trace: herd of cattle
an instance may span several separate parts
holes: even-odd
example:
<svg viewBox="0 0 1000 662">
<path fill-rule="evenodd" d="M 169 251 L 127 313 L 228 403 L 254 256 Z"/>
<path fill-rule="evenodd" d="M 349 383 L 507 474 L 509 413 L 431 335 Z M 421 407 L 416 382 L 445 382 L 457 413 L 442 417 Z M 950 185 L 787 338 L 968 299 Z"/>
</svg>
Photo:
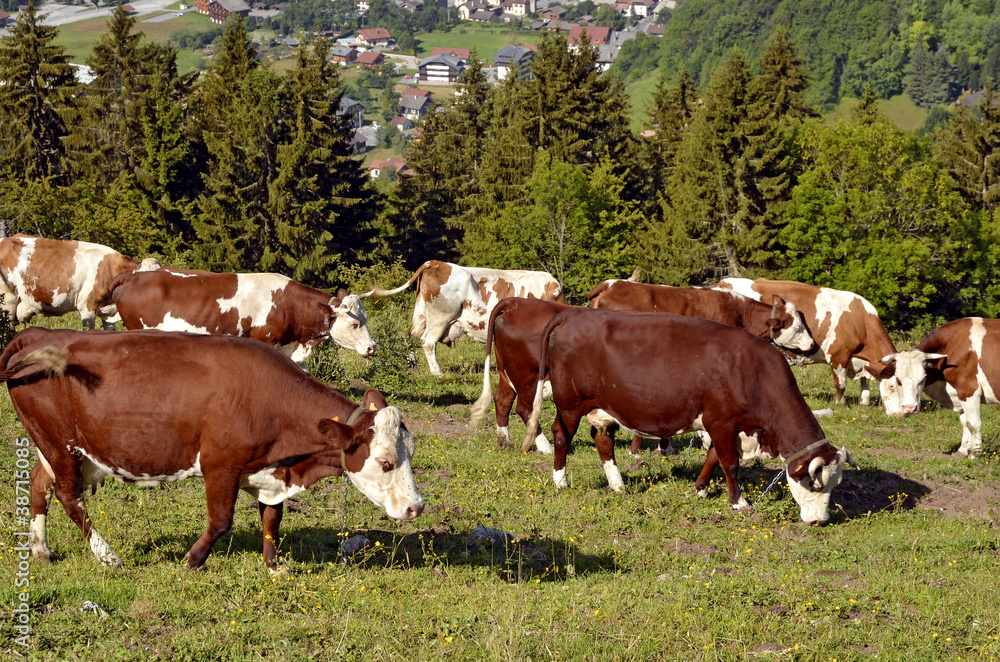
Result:
<svg viewBox="0 0 1000 662">
<path fill-rule="evenodd" d="M 843 404 L 847 378 L 861 380 L 861 405 L 870 404 L 869 379 L 877 379 L 882 403 L 890 416 L 916 413 L 923 393 L 960 413 L 963 435 L 958 455 L 974 457 L 981 449 L 981 403 L 998 403 L 991 381 L 1000 378 L 1000 321 L 966 317 L 938 328 L 914 349 L 897 352 L 871 303 L 856 294 L 789 281 L 726 279 L 711 288 L 679 288 L 608 279 L 589 292 L 590 307 L 567 306 L 559 282 L 546 272 L 470 268 L 428 260 L 400 287 L 332 296 L 276 274 L 218 274 L 160 266 L 154 259 L 139 262 L 100 245 L 16 235 L 0 241 L 1 306 L 14 321 L 78 311 L 87 330 L 99 319 L 107 333 L 30 327 L 17 334 L 0 356 L 0 381 L 6 382 L 17 414 L 38 449 L 38 461 L 31 471 L 30 546 L 35 559 L 50 561 L 44 520 L 53 493 L 103 564 L 122 563 L 83 510 L 83 491 L 111 477 L 145 486 L 204 476 L 209 526 L 187 554 L 190 568 L 201 568 L 213 543 L 231 527 L 238 490 L 243 489 L 259 500 L 266 567 L 277 572 L 275 546 L 285 500 L 324 477 L 346 474 L 357 488 L 395 519 L 413 519 L 424 509 L 410 466 L 415 446 L 398 410 L 372 389 L 358 405 L 303 370 L 310 352 L 326 338 L 366 356 L 375 352 L 362 299 L 394 295 L 417 284 L 410 335 L 419 336 L 431 373 L 441 375 L 434 348 L 466 334 L 486 345 L 482 394 L 471 407 L 470 424 L 477 428 L 494 402 L 499 440 L 509 444 L 508 421 L 513 404 L 527 427 L 522 447 L 554 454 L 553 480 L 567 486 L 566 454 L 583 418 L 590 424 L 611 490 L 623 488 L 611 441 L 616 426 L 635 433 L 631 452 L 640 453 L 642 438 L 665 440 L 684 431 L 698 431 L 709 451 L 694 489 L 704 497 L 715 465 L 721 465 L 733 510 L 748 508 L 736 478 L 740 460 L 752 456 L 780 458 L 804 523 L 828 522 L 830 496 L 851 456 L 830 444 L 796 385 L 789 363 L 825 363 L 831 365 L 837 403 Z M 551 444 L 539 425 L 543 398 L 555 401 Z M 491 389 L 491 355 L 499 378 L 496 390 Z M 112 331 L 119 320 L 128 331 Z"/>
</svg>

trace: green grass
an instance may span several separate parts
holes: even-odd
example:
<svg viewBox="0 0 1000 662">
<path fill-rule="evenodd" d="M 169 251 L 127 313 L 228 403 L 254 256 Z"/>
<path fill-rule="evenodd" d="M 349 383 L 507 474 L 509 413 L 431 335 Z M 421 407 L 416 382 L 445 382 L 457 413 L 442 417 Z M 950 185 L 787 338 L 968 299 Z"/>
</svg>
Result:
<svg viewBox="0 0 1000 662">
<path fill-rule="evenodd" d="M 423 33 L 416 36 L 422 56 L 428 56 L 434 47 L 477 49 L 479 56 L 487 66 L 491 66 L 496 52 L 507 45 L 535 43 L 540 43 L 543 35 L 536 31 L 519 30 L 515 28 L 469 24 L 464 24 L 448 32 Z"/>
<path fill-rule="evenodd" d="M 631 108 L 631 128 L 634 133 L 638 133 L 646 129 L 649 122 L 649 114 L 652 100 L 659 75 L 659 71 L 653 71 L 638 79 L 626 84 L 626 90 Z"/>
<path fill-rule="evenodd" d="M 889 99 L 879 101 L 879 106 L 882 113 L 903 130 L 915 130 L 924 126 L 928 111 L 918 106 L 906 95 L 897 95 Z M 832 122 L 839 119 L 846 120 L 851 116 L 851 111 L 857 104 L 859 100 L 852 98 L 844 98 L 834 110 L 824 115 L 827 120 Z"/>
<path fill-rule="evenodd" d="M 904 420 L 889 418 L 879 409 L 858 407 L 856 384 L 849 386 L 849 405 L 820 420 L 830 441 L 849 450 L 860 465 L 834 490 L 832 524 L 818 529 L 798 522 L 796 506 L 782 485 L 767 495 L 753 513 L 733 514 L 727 505 L 722 475 L 715 476 L 708 499 L 697 498 L 692 487 L 705 455 L 685 438 L 675 439 L 676 456 L 628 458 L 625 435 L 619 434 L 618 459 L 627 483 L 624 494 L 610 493 L 590 436 L 582 430 L 567 461 L 571 487 L 557 491 L 551 481 L 551 457 L 496 446 L 491 415 L 479 431 L 466 427 L 467 407 L 480 391 L 483 347 L 464 338 L 454 348 L 438 347 L 445 378 L 431 378 L 416 341 L 404 337 L 412 295 L 366 302 L 379 348 L 378 364 L 330 347 L 320 356 L 319 373 L 357 400 L 369 383 L 385 389 L 416 438 L 415 474 L 428 507 L 410 524 L 391 521 L 351 486 L 330 478 L 289 502 L 282 528 L 281 551 L 291 573 L 273 581 L 260 560 L 260 526 L 254 501 L 241 494 L 233 531 L 216 543 L 205 572 L 188 572 L 183 556 L 205 527 L 203 483 L 196 479 L 151 490 L 112 482 L 87 499 L 88 514 L 126 563 L 117 572 L 100 566 L 58 504 L 50 510 L 49 540 L 57 562 L 31 565 L 32 659 L 297 659 L 611 660 L 878 659 L 897 660 L 993 659 L 1000 634 L 995 589 L 998 561 L 997 517 L 1000 409 L 985 408 L 985 455 L 974 462 L 950 456 L 961 438 L 957 414 L 934 407 Z M 0 558 L 0 657 L 23 657 L 13 640 L 14 554 L 14 440 L 23 434 L 5 392 L 0 397 L 0 463 L 8 469 L 0 483 L 0 525 L 5 533 Z M 833 407 L 829 368 L 794 369 L 812 408 Z M 756 501 L 780 464 L 754 461 L 741 468 L 741 483 L 750 502 Z M 345 566 L 337 561 L 341 527 L 378 543 Z M 511 546 L 476 544 L 467 535 L 479 524 L 509 532 L 519 540 Z M 106 618 L 79 610 L 86 599 L 102 605 Z M 524 429 L 514 417 L 510 433 L 517 440 Z M 397 285 L 398 273 L 379 285 Z"/>
</svg>

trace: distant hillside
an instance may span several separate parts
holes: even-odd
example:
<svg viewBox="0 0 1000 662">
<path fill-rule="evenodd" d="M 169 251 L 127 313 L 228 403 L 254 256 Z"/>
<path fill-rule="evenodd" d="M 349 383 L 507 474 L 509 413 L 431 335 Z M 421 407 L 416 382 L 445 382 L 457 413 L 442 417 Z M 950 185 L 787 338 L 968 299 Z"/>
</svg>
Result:
<svg viewBox="0 0 1000 662">
<path fill-rule="evenodd" d="M 832 107 L 844 98 L 858 97 L 868 83 L 881 98 L 888 99 L 904 92 L 926 109 L 955 99 L 962 89 L 979 89 L 982 82 L 1000 75 L 1000 10 L 995 13 L 992 2 L 951 2 L 928 0 L 918 3 L 900 0 L 764 0 L 749 2 L 736 0 L 684 0 L 668 17 L 657 57 L 652 58 L 635 45 L 626 44 L 614 66 L 631 84 L 661 66 L 668 79 L 673 81 L 684 67 L 703 88 L 712 73 L 734 47 L 738 47 L 750 62 L 756 62 L 776 26 L 787 26 L 811 79 L 807 102 Z"/>
</svg>

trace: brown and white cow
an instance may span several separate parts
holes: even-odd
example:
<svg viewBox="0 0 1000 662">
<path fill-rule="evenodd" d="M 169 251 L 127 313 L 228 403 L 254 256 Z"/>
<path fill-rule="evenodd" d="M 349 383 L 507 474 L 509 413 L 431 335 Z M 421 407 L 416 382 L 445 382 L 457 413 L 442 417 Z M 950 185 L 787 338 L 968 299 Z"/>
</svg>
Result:
<svg viewBox="0 0 1000 662">
<path fill-rule="evenodd" d="M 511 297 L 533 298 L 564 303 L 562 289 L 558 281 L 548 272 L 463 267 L 453 263 L 431 260 L 422 264 L 406 283 L 394 289 L 386 290 L 377 288 L 362 296 L 384 297 L 402 292 L 417 282 L 417 298 L 408 335 L 420 337 L 430 371 L 435 377 L 443 375 L 436 358 L 436 343 L 441 342 L 453 342 L 464 332 L 479 342 L 486 342 L 487 326 L 491 311 L 498 301 Z"/>
<path fill-rule="evenodd" d="M 532 413 L 525 441 L 529 441 L 540 418 L 543 380 L 549 378 L 557 414 L 552 427 L 555 453 L 553 477 L 558 486 L 566 486 L 566 453 L 581 419 L 599 408 L 623 425 L 650 437 L 665 438 L 696 426 L 705 429 L 711 437 L 714 445 L 695 489 L 703 491 L 716 461 L 721 465 L 726 478 L 731 506 L 738 510 L 748 507 L 737 482 L 738 464 L 745 450 L 739 433 L 756 440 L 755 454 L 783 458 L 791 493 L 799 505 L 801 520 L 811 523 L 828 522 L 830 491 L 840 482 L 847 453 L 832 446 L 802 396 L 786 360 L 767 343 L 741 329 L 695 317 L 595 310 L 583 315 L 571 310 L 558 313 L 547 325 L 540 342 L 540 362 Z M 610 485 L 621 481 L 609 436 L 600 432 L 594 437 Z"/>
<path fill-rule="evenodd" d="M 339 345 L 367 356 L 375 353 L 375 344 L 367 327 L 367 313 L 358 295 L 352 295 L 342 289 L 334 296 L 274 273 L 226 274 L 167 268 L 149 272 L 125 272 L 112 281 L 109 301 L 113 301 L 126 328 L 131 330 L 153 328 L 161 330 L 250 337 L 273 346 L 303 366 L 314 348 L 326 338 L 331 338 Z"/>
<path fill-rule="evenodd" d="M 733 291 L 722 291 L 709 288 L 689 287 L 674 287 L 641 283 L 625 280 L 606 280 L 587 294 L 591 308 L 622 311 L 669 313 L 686 316 L 696 316 L 745 329 L 752 334 L 791 350 L 808 354 L 813 352 L 818 348 L 794 303 L 787 303 L 778 295 L 770 296 L 771 306 Z"/>
<path fill-rule="evenodd" d="M 896 399 L 899 416 L 919 412 L 922 394 L 926 393 L 930 398 L 959 413 L 962 430 L 962 440 L 956 455 L 974 457 L 982 451 L 982 421 L 981 408 L 983 404 L 1000 404 L 1000 320 L 971 317 L 948 322 L 932 332 L 913 349 L 884 356 L 885 365 L 877 372 L 873 367 L 872 372 L 888 386 L 890 398 Z"/>
<path fill-rule="evenodd" d="M 31 474 L 31 522 L 28 543 L 35 559 L 51 561 L 44 524 L 51 490 L 83 533 L 97 559 L 108 566 L 121 566 L 121 561 L 84 512 L 83 491 L 111 477 L 145 487 L 195 476 L 204 476 L 209 527 L 188 552 L 188 567 L 201 568 L 214 542 L 231 527 L 239 488 L 258 499 L 262 519 L 265 563 L 275 571 L 275 547 L 284 501 L 324 477 L 346 472 L 355 486 L 392 518 L 409 521 L 421 513 L 424 503 L 415 485 L 411 465 L 415 445 L 396 408 L 388 406 L 381 393 L 369 390 L 361 407 L 298 368 L 293 362 L 262 344 L 245 338 L 150 331 L 82 332 L 33 327 L 19 333 L 0 356 L 0 381 L 6 381 L 16 413 L 38 449 L 38 461 Z"/>
<path fill-rule="evenodd" d="M 491 313 L 487 329 L 483 391 L 470 410 L 470 427 L 477 428 L 487 414 L 491 392 L 491 347 L 495 353 L 498 384 L 492 395 L 496 410 L 497 440 L 502 446 L 510 443 L 508 423 L 511 409 L 516 398 L 516 412 L 526 424 L 530 416 L 538 372 L 541 335 L 547 324 L 557 313 L 567 309 L 587 310 L 555 302 L 517 297 L 510 297 L 497 303 Z M 540 452 L 551 453 L 553 448 L 537 423 L 533 442 Z"/>
<path fill-rule="evenodd" d="M 876 373 L 882 366 L 878 359 L 896 351 L 874 307 L 870 302 L 855 293 L 791 281 L 779 281 L 764 279 L 726 278 L 715 286 L 720 289 L 732 290 L 758 300 L 768 300 L 775 294 L 796 305 L 819 348 L 811 354 L 795 354 L 793 360 L 801 364 L 824 363 L 831 365 L 837 404 L 844 404 L 844 392 L 847 379 L 859 379 L 861 388 L 860 404 L 867 407 L 871 401 L 866 366 L 870 364 Z M 890 416 L 899 413 L 893 409 L 895 400 L 885 392 L 885 382 L 879 382 L 883 403 Z"/>
<path fill-rule="evenodd" d="M 96 319 L 100 318 L 103 328 L 111 330 L 118 319 L 115 307 L 99 304 L 108 292 L 112 281 L 118 274 L 126 271 L 156 269 L 161 265 L 154 259 L 148 258 L 141 263 L 100 244 L 77 241 L 47 239 L 18 234 L 0 241 L 0 278 L 2 282 L 2 307 L 15 322 L 28 322 L 34 315 L 59 316 L 72 311 L 79 311 L 84 329 L 94 328 Z"/>
</svg>

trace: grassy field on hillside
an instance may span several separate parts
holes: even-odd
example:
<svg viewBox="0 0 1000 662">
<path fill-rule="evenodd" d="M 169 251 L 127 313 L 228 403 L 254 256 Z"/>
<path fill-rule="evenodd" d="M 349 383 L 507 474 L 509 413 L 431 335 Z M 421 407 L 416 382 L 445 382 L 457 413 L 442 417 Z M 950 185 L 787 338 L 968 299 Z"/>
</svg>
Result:
<svg viewBox="0 0 1000 662">
<path fill-rule="evenodd" d="M 31 659 L 298 660 L 678 660 L 890 660 L 995 659 L 1000 633 L 995 589 L 1000 560 L 997 525 L 1000 506 L 1000 409 L 984 408 L 985 454 L 976 461 L 951 456 L 961 437 L 957 414 L 934 407 L 902 421 L 857 404 L 858 386 L 850 384 L 848 407 L 833 406 L 830 372 L 825 365 L 793 370 L 812 409 L 835 408 L 821 423 L 830 442 L 848 449 L 862 468 L 848 469 L 832 497 L 832 522 L 824 528 L 803 525 L 782 481 L 751 513 L 731 513 L 719 471 L 706 499 L 698 499 L 692 486 L 706 454 L 689 436 L 673 439 L 677 455 L 628 457 L 626 435 L 619 433 L 618 459 L 627 485 L 623 494 L 610 493 L 590 436 L 582 429 L 567 462 L 571 486 L 558 491 L 551 482 L 551 457 L 496 445 L 491 414 L 480 430 L 467 428 L 467 409 L 480 391 L 483 347 L 463 337 L 454 348 L 438 347 L 445 378 L 431 378 L 417 343 L 404 337 L 412 294 L 367 303 L 373 333 L 380 344 L 375 363 L 328 346 L 313 368 L 357 400 L 370 383 L 385 389 L 416 438 L 415 474 L 427 508 L 415 522 L 397 524 L 340 479 L 326 479 L 288 502 L 279 545 L 290 574 L 273 580 L 261 563 L 261 528 L 254 501 L 241 494 L 233 531 L 217 542 L 203 572 L 186 571 L 184 555 L 206 526 L 203 484 L 198 478 L 149 490 L 111 481 L 86 500 L 90 517 L 126 563 L 119 571 L 101 567 L 57 502 L 50 509 L 49 540 L 57 562 L 30 565 Z M 14 643 L 15 537 L 14 442 L 23 434 L 4 388 L 0 396 L 0 527 L 4 531 L 0 559 L 0 658 L 21 659 L 27 653 Z M 781 467 L 779 461 L 751 461 L 741 467 L 741 485 L 752 504 Z M 337 558 L 342 528 L 370 539 L 371 545 L 345 565 Z M 469 535 L 479 525 L 510 533 L 515 543 L 479 543 Z M 511 434 L 518 440 L 524 427 L 514 417 Z M 81 608 L 89 600 L 105 613 Z M 542 425 L 552 422 L 551 404 Z"/>
<path fill-rule="evenodd" d="M 924 126 L 928 114 L 927 110 L 918 106 L 906 95 L 897 95 L 889 99 L 879 101 L 879 107 L 882 113 L 903 130 L 915 130 Z M 824 115 L 827 121 L 845 120 L 849 118 L 852 110 L 857 104 L 859 100 L 852 98 L 844 98 L 833 111 Z"/>
<path fill-rule="evenodd" d="M 541 42 L 542 34 L 536 31 L 519 30 L 515 28 L 492 26 L 482 26 L 470 24 L 444 32 L 421 33 L 415 37 L 420 45 L 421 57 L 427 57 L 434 47 L 458 48 L 475 48 L 486 66 L 492 66 L 495 53 L 506 45 L 537 43 Z"/>
</svg>

